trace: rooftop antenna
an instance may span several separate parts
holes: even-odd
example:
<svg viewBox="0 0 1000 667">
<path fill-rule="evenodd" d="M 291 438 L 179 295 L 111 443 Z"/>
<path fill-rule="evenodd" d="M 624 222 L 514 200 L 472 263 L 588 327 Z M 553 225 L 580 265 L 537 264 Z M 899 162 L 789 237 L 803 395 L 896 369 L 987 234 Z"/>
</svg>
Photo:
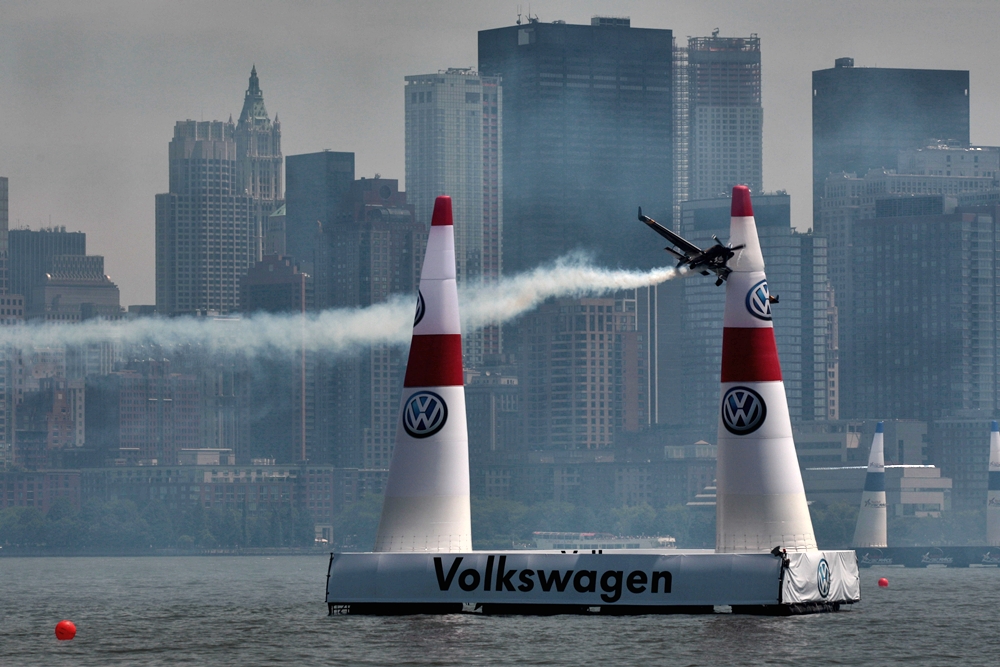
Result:
<svg viewBox="0 0 1000 667">
<path fill-rule="evenodd" d="M 719 28 L 715 28 L 712 32 L 712 37 L 718 37 L 720 30 Z"/>
<path fill-rule="evenodd" d="M 517 20 L 516 24 L 521 26 L 521 5 L 517 5 Z"/>
</svg>

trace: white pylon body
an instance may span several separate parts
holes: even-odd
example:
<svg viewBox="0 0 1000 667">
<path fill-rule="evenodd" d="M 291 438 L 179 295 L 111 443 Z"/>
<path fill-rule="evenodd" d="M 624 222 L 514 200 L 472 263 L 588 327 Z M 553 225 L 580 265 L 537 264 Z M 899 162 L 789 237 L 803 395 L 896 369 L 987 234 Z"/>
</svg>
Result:
<svg viewBox="0 0 1000 667">
<path fill-rule="evenodd" d="M 1000 546 L 1000 428 L 997 421 L 993 421 L 990 442 L 990 451 L 988 481 L 987 516 L 987 546 Z"/>
<path fill-rule="evenodd" d="M 766 277 L 748 187 L 736 186 L 733 190 L 730 242 L 733 247 L 744 245 L 729 263 L 732 272 L 727 279 L 724 327 L 717 470 L 717 552 L 767 552 L 778 546 L 791 551 L 809 551 L 817 547 L 793 440 L 786 396 L 776 349 Z"/>
<path fill-rule="evenodd" d="M 885 486 L 884 445 L 884 422 L 878 422 L 871 446 L 864 488 L 853 541 L 853 546 L 857 548 L 878 547 L 887 547 L 887 510 Z"/>
<path fill-rule="evenodd" d="M 436 200 L 419 287 L 417 309 L 405 377 L 395 443 L 375 547 L 375 552 L 467 552 L 472 550 L 468 438 L 462 364 L 461 329 L 458 306 L 454 237 L 450 197 L 441 196 Z"/>
</svg>

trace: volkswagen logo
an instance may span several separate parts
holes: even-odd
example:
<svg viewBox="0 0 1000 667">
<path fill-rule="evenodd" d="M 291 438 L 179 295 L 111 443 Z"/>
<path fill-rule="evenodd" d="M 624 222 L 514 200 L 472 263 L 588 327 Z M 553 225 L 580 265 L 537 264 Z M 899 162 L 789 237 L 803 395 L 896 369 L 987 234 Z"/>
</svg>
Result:
<svg viewBox="0 0 1000 667">
<path fill-rule="evenodd" d="M 723 397 L 721 415 L 724 426 L 731 433 L 735 435 L 747 435 L 757 430 L 764 423 L 766 416 L 766 406 L 761 396 L 755 391 L 746 387 L 733 387 L 727 391 Z"/>
<path fill-rule="evenodd" d="M 832 576 L 830 566 L 825 558 L 820 561 L 817 571 L 817 583 L 818 591 L 821 597 L 825 598 L 829 595 Z"/>
<path fill-rule="evenodd" d="M 404 406 L 402 418 L 405 431 L 414 438 L 424 438 L 434 435 L 442 429 L 446 422 L 448 414 L 446 403 L 442 397 L 435 393 L 428 391 L 420 391 L 413 394 Z"/>
<path fill-rule="evenodd" d="M 770 305 L 768 285 L 766 280 L 762 280 L 751 288 L 746 297 L 746 305 L 747 309 L 752 316 L 759 319 L 770 321 L 772 317 Z"/>
<path fill-rule="evenodd" d="M 415 315 L 414 320 L 414 327 L 418 325 L 422 319 L 425 313 L 425 304 L 424 299 L 421 292 L 418 289 L 418 296 Z"/>
</svg>

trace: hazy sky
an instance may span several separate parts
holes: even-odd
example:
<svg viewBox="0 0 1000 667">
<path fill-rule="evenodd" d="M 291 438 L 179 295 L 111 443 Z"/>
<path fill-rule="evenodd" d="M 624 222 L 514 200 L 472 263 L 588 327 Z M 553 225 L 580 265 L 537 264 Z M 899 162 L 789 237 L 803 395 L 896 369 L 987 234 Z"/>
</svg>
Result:
<svg viewBox="0 0 1000 667">
<path fill-rule="evenodd" d="M 358 174 L 404 179 L 403 79 L 407 75 L 477 64 L 477 31 L 514 24 L 517 1 L 310 2 L 89 0 L 0 2 L 0 176 L 10 177 L 10 227 L 61 225 L 88 233 L 88 252 L 106 256 L 106 270 L 121 288 L 123 304 L 154 303 L 154 195 L 167 190 L 167 147 L 175 120 L 238 117 L 251 65 L 256 63 L 268 111 L 281 117 L 284 155 L 329 149 L 355 152 Z M 630 16 L 634 27 L 672 29 L 678 38 L 707 35 L 717 27 L 723 36 L 759 34 L 762 47 L 764 126 L 764 179 L 766 190 L 785 189 L 792 195 L 794 224 L 802 230 L 811 226 L 811 71 L 831 67 L 835 57 L 852 56 L 858 66 L 970 69 L 971 137 L 974 143 L 1000 146 L 1000 65 L 995 46 L 1000 20 L 996 1 L 935 2 L 914 0 L 845 2 L 827 1 L 533 0 L 530 10 L 542 20 L 588 23 L 592 14 Z"/>
</svg>

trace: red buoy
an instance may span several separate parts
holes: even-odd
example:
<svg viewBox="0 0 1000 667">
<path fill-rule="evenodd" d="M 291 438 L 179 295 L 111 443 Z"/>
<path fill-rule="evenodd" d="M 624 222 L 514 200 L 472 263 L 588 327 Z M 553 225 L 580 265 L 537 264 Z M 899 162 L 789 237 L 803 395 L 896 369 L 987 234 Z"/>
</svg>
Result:
<svg viewBox="0 0 1000 667">
<path fill-rule="evenodd" d="M 66 620 L 62 620 L 55 626 L 55 634 L 58 640 L 62 641 L 71 640 L 76 636 L 76 626 L 72 621 Z"/>
<path fill-rule="evenodd" d="M 888 579 L 883 577 L 878 580 L 878 586 L 883 588 L 887 588 L 889 585 Z"/>
</svg>

